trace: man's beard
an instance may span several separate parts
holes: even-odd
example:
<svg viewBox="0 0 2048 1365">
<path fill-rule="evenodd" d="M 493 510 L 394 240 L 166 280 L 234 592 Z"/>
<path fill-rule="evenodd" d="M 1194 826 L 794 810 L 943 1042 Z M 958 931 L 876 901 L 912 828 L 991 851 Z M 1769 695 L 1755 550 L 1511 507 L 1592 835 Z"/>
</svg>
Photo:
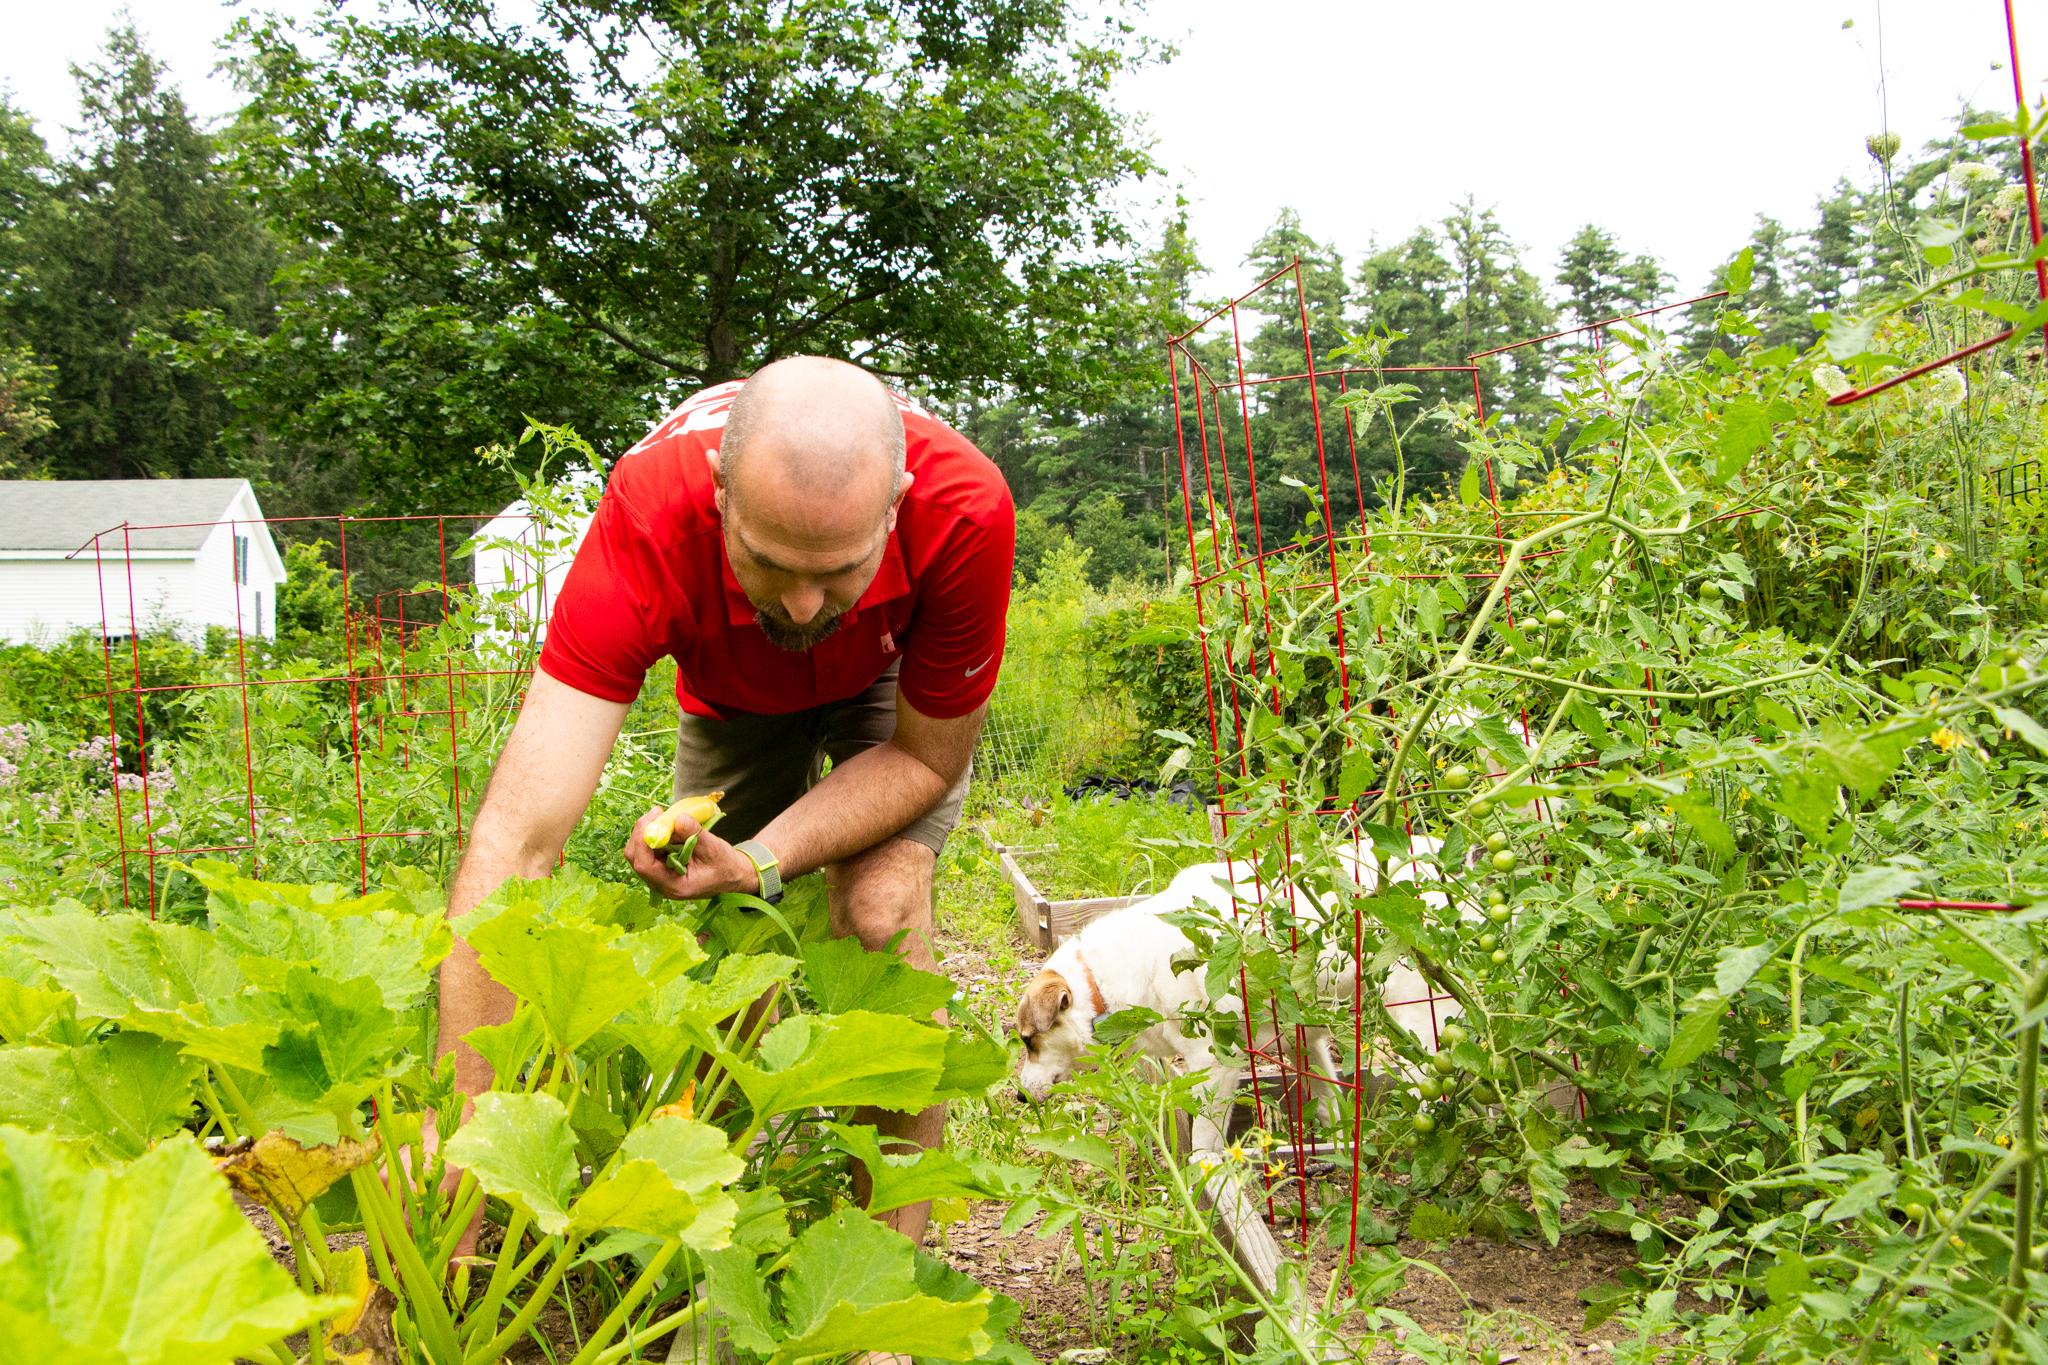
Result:
<svg viewBox="0 0 2048 1365">
<path fill-rule="evenodd" d="M 806 652 L 834 633 L 842 621 L 843 611 L 835 611 L 828 615 L 822 613 L 806 624 L 798 625 L 785 619 L 780 619 L 756 606 L 756 620 L 769 642 L 777 648 L 790 652 Z"/>
</svg>

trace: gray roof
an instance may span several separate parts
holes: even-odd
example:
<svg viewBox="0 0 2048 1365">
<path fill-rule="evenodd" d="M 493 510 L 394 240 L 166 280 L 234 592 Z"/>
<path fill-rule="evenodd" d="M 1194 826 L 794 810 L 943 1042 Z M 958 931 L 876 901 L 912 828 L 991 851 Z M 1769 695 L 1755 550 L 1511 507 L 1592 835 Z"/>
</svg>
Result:
<svg viewBox="0 0 2048 1365">
<path fill-rule="evenodd" d="M 49 480 L 0 481 L 0 555 L 11 550 L 72 551 L 88 544 L 96 534 L 123 525 L 166 528 L 128 532 L 126 541 L 119 532 L 100 541 L 101 552 L 118 552 L 124 547 L 155 550 L 197 550 L 246 484 L 242 478 L 203 479 Z"/>
</svg>

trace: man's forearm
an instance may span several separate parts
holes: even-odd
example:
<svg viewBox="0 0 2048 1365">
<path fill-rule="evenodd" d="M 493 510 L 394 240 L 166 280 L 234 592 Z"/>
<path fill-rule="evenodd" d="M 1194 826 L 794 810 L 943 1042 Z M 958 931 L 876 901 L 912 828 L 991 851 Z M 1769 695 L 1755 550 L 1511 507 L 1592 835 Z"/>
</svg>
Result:
<svg viewBox="0 0 2048 1365">
<path fill-rule="evenodd" d="M 469 945 L 459 937 L 439 970 L 439 1020 L 437 1056 L 454 1051 L 458 1089 L 471 1097 L 488 1089 L 493 1078 L 489 1065 L 462 1039 L 475 1028 L 507 1022 L 514 1010 L 514 997 L 485 973 Z M 536 878 L 548 875 L 556 858 L 543 849 L 524 849 L 497 836 L 489 826 L 479 826 L 466 849 L 450 891 L 448 914 L 453 920 L 469 913 L 511 876 Z"/>
<path fill-rule="evenodd" d="M 776 856 L 785 880 L 872 848 L 920 818 L 940 801 L 952 782 L 890 740 L 863 751 L 836 767 L 815 787 L 766 826 L 757 836 Z"/>
</svg>

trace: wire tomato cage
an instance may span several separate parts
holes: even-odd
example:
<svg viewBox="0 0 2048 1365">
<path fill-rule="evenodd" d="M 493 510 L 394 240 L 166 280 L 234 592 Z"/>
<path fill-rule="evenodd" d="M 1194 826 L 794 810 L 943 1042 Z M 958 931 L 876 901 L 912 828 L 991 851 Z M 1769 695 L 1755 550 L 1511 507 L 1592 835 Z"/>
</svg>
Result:
<svg viewBox="0 0 2048 1365">
<path fill-rule="evenodd" d="M 422 866 L 445 881 L 466 840 L 466 814 L 497 751 L 485 721 L 509 721 L 531 670 L 548 607 L 546 566 L 561 552 L 536 517 L 514 512 L 470 515 L 315 516 L 154 525 L 123 523 L 95 535 L 69 557 L 92 562 L 97 582 L 117 877 L 122 905 L 158 913 L 171 862 L 201 857 L 228 860 L 254 876 L 355 883 L 366 894 L 377 871 L 398 863 Z M 145 642 L 169 629 L 197 646 L 201 628 L 160 619 L 169 578 L 137 550 L 156 531 L 251 537 L 277 532 L 293 543 L 323 538 L 331 547 L 339 588 L 331 619 L 283 622 L 289 649 L 277 649 L 280 621 L 274 596 L 267 612 L 248 579 L 251 554 L 219 556 L 224 582 L 190 584 L 180 595 L 216 604 L 199 676 L 165 671 Z M 481 585 L 463 573 L 472 554 L 510 582 Z"/>
</svg>

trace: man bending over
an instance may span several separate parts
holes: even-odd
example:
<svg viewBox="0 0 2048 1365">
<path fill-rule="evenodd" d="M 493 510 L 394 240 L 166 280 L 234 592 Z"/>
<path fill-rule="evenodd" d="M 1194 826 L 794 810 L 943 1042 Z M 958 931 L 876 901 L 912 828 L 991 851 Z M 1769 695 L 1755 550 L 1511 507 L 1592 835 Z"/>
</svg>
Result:
<svg viewBox="0 0 2048 1365">
<path fill-rule="evenodd" d="M 718 833 L 703 833 L 685 870 L 670 869 L 633 832 L 625 851 L 636 872 L 662 894 L 685 900 L 733 891 L 774 897 L 785 879 L 824 868 L 832 931 L 879 951 L 899 936 L 908 962 L 931 971 L 935 858 L 960 815 L 974 745 L 1000 665 L 1014 553 L 1014 506 L 999 471 L 966 440 L 852 364 L 801 356 L 692 396 L 619 461 L 566 578 L 528 694 L 489 783 L 449 897 L 451 917 L 470 912 L 506 878 L 547 876 L 589 801 L 648 668 L 664 654 L 677 660 L 680 710 L 674 793 L 726 792 Z M 454 1051 L 459 1089 L 472 1096 L 489 1088 L 491 1069 L 462 1039 L 474 1028 L 507 1020 L 514 1004 L 460 940 L 440 971 L 440 1052 Z M 943 1140 L 944 1106 L 915 1115 L 861 1114 L 889 1136 L 930 1148 Z M 929 1204 L 887 1215 L 913 1242 L 923 1239 Z M 685 817 L 673 833 L 677 843 L 699 832 Z"/>
</svg>

